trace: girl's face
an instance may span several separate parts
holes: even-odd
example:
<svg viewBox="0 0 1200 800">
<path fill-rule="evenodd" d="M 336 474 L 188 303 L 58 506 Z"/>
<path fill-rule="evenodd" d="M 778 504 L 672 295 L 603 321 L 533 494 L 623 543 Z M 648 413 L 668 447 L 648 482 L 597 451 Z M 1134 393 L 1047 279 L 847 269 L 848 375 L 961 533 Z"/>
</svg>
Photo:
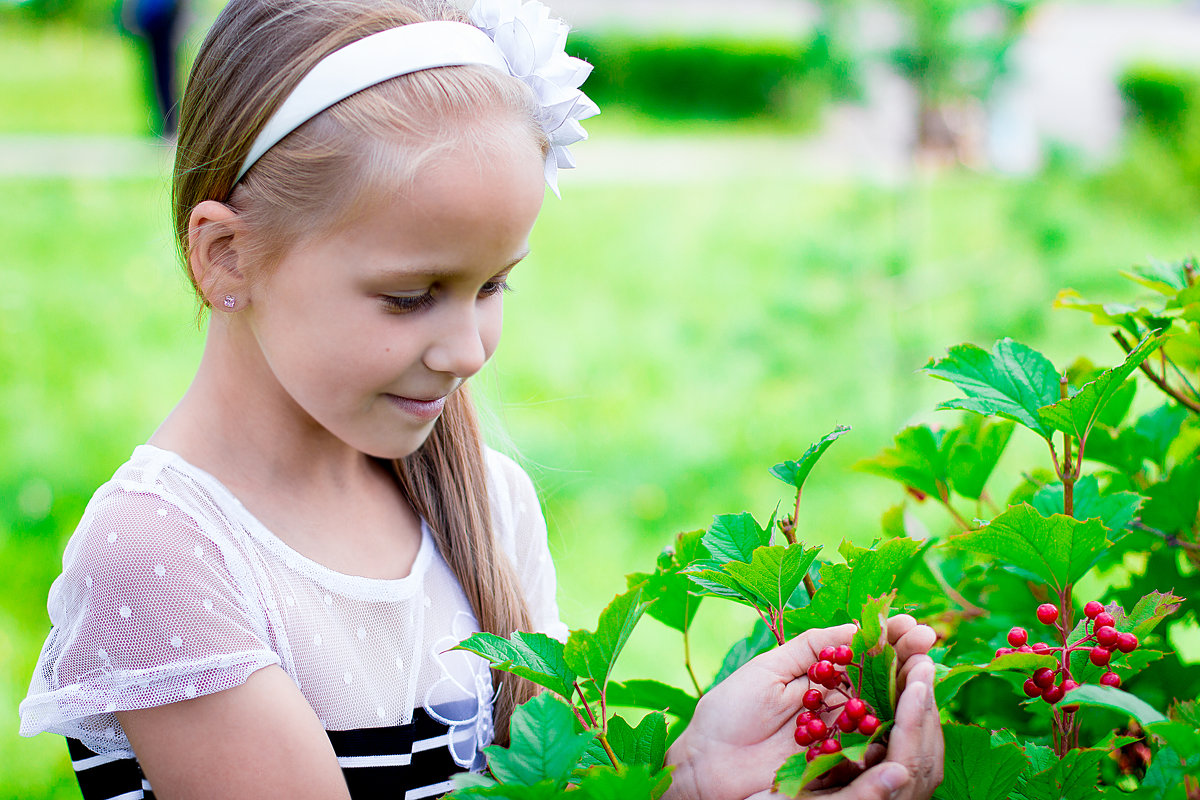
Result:
<svg viewBox="0 0 1200 800">
<path fill-rule="evenodd" d="M 463 147 L 422 169 L 408 191 L 380 199 L 347 226 L 290 248 L 267 277 L 253 287 L 248 312 L 250 330 L 263 355 L 265 400 L 279 404 L 284 416 L 304 434 L 330 435 L 359 451 L 379 458 L 398 458 L 413 453 L 427 438 L 449 394 L 480 369 L 496 349 L 501 329 L 502 294 L 509 271 L 528 251 L 528 237 L 543 202 L 543 157 L 528 136 L 510 136 L 511 143 L 493 142 L 485 149 Z"/>
</svg>

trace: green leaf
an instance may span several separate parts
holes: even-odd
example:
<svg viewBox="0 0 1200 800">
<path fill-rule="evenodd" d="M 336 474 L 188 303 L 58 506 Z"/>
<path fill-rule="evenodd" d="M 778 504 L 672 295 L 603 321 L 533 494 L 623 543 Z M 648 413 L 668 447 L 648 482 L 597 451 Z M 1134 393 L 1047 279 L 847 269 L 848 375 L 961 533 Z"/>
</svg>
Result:
<svg viewBox="0 0 1200 800">
<path fill-rule="evenodd" d="M 1153 484 L 1146 490 L 1147 498 L 1142 510 L 1141 519 L 1145 525 L 1168 534 L 1177 534 L 1191 531 L 1196 527 L 1197 514 L 1200 509 L 1200 460 L 1192 460 L 1175 467 L 1166 480 Z"/>
<path fill-rule="evenodd" d="M 726 654 L 709 690 L 715 686 L 753 658 L 776 645 L 776 640 L 774 635 L 762 620 L 758 619 L 754 623 L 751 634 L 735 643 Z"/>
<path fill-rule="evenodd" d="M 1200 701 L 1196 700 L 1189 700 L 1176 702 L 1169 710 L 1169 717 L 1173 720 L 1185 723 L 1193 728 L 1200 730 Z M 1196 752 L 1200 752 L 1199 748 Z"/>
<path fill-rule="evenodd" d="M 1015 424 L 1010 422 L 989 423 L 984 417 L 969 416 L 963 426 L 950 432 L 948 436 L 949 455 L 948 468 L 950 487 L 961 496 L 977 500 L 981 497 L 988 481 L 1015 428 Z"/>
<path fill-rule="evenodd" d="M 1143 305 L 1138 306 L 1116 303 L 1102 303 L 1087 301 L 1075 290 L 1066 289 L 1060 291 L 1053 303 L 1053 308 L 1077 310 L 1090 313 L 1095 324 L 1103 326 L 1115 326 L 1137 336 L 1140 330 L 1137 317 L 1153 313 Z"/>
<path fill-rule="evenodd" d="M 844 760 L 862 762 L 865 757 L 868 744 L 862 744 L 847 747 L 837 753 L 818 756 L 809 763 L 804 752 L 797 753 L 787 758 L 777 771 L 774 778 L 774 787 L 775 791 L 787 796 L 797 795 L 811 782 Z"/>
<path fill-rule="evenodd" d="M 562 787 L 552 781 L 543 781 L 532 785 L 513 784 L 509 785 L 478 783 L 458 789 L 446 796 L 448 800 L 465 800 L 469 798 L 491 798 L 495 800 L 549 800 L 562 797 Z M 472 775 L 471 772 L 453 776 L 457 787 L 461 775 Z"/>
<path fill-rule="evenodd" d="M 1040 667 L 1046 667 L 1054 669 L 1059 666 L 1057 658 L 1050 655 L 1041 655 L 1030 653 L 1012 653 L 996 657 L 988 664 L 959 664 L 952 667 L 936 665 L 935 694 L 938 706 L 945 706 L 969 680 L 979 675 L 1003 672 L 1016 672 L 1027 676 Z"/>
<path fill-rule="evenodd" d="M 749 562 L 755 549 L 761 546 L 769 545 L 771 538 L 771 525 L 761 528 L 750 513 L 744 512 L 740 514 L 719 515 L 703 537 L 702 543 L 718 564 L 733 561 Z"/>
<path fill-rule="evenodd" d="M 1076 749 L 1069 751 L 1060 761 L 1049 748 L 1036 745 L 1027 745 L 1025 752 L 1032 765 L 1021 777 L 1011 796 L 1012 800 L 1084 800 L 1098 796 L 1099 770 L 1100 762 L 1108 755 L 1108 751 L 1100 749 Z"/>
<path fill-rule="evenodd" d="M 1073 518 L 1079 520 L 1100 519 L 1106 529 L 1118 533 L 1126 529 L 1133 520 L 1144 498 L 1133 492 L 1116 492 L 1101 496 L 1097 479 L 1089 474 L 1079 479 L 1074 486 L 1073 499 Z M 1055 483 L 1044 487 L 1035 494 L 1031 504 L 1045 517 L 1064 513 L 1064 489 L 1062 483 Z"/>
<path fill-rule="evenodd" d="M 848 426 L 839 425 L 830 433 L 811 445 L 797 461 L 786 461 L 771 468 L 771 474 L 800 491 L 813 467 L 834 441 L 852 429 Z"/>
<path fill-rule="evenodd" d="M 1145 456 L 1165 472 L 1167 454 L 1171 445 L 1179 435 L 1182 425 L 1188 418 L 1189 412 L 1179 404 L 1167 403 L 1139 418 L 1134 425 L 1133 432 L 1147 443 Z"/>
<path fill-rule="evenodd" d="M 578 674 L 592 679 L 600 690 L 604 691 L 611 669 L 637 623 L 649 604 L 642 602 L 642 589 L 637 588 L 618 596 L 601 612 L 595 633 L 581 630 L 571 632 L 563 652 L 565 663 Z"/>
<path fill-rule="evenodd" d="M 820 548 L 805 548 L 802 543 L 784 546 L 760 547 L 753 554 L 750 563 L 733 561 L 726 563 L 722 569 L 753 594 L 748 598 L 761 607 L 769 607 L 782 610 L 820 551 Z"/>
<path fill-rule="evenodd" d="M 942 725 L 945 744 L 944 781 L 935 791 L 933 797 L 942 800 L 1004 800 L 1016 784 L 1020 775 L 1028 767 L 1029 761 L 1016 744 L 993 745 L 988 731 L 978 726 L 952 724 Z"/>
<path fill-rule="evenodd" d="M 1182 260 L 1171 262 L 1150 258 L 1147 265 L 1138 265 L 1133 267 L 1131 271 L 1122 271 L 1122 274 L 1155 291 L 1168 296 L 1173 296 L 1188 286 L 1188 279 L 1185 268 L 1186 261 Z"/>
<path fill-rule="evenodd" d="M 654 680 L 644 679 L 633 679 L 622 682 L 611 682 L 608 687 L 606 698 L 608 706 L 623 706 L 669 712 L 686 725 L 694 713 L 698 699 L 682 689 Z M 774 643 L 773 636 L 770 641 Z"/>
<path fill-rule="evenodd" d="M 667 728 L 665 715 L 660 712 L 653 712 L 643 717 L 636 728 L 629 725 L 622 717 L 615 715 L 610 719 L 607 737 L 610 745 L 620 761 L 626 765 L 640 764 L 652 767 L 655 772 L 663 767 L 666 752 Z"/>
<path fill-rule="evenodd" d="M 661 796 L 670 784 L 670 773 L 673 768 L 653 770 L 645 765 L 638 764 L 615 769 L 610 766 L 598 766 L 587 770 L 581 775 L 577 790 L 570 795 L 577 800 L 653 800 Z"/>
<path fill-rule="evenodd" d="M 1132 350 L 1121 365 L 1105 371 L 1099 377 L 1083 386 L 1073 396 L 1048 403 L 1038 411 L 1041 422 L 1044 426 L 1075 436 L 1080 440 L 1086 440 L 1099 414 L 1120 388 L 1122 383 L 1164 342 L 1165 336 L 1158 334 L 1147 334 Z"/>
<path fill-rule="evenodd" d="M 1041 420 L 1039 409 L 1055 402 L 1059 397 L 1059 374 L 1051 362 L 1035 350 L 1006 338 L 997 342 L 990 354 L 977 346 L 965 344 L 951 348 L 946 358 L 930 362 L 924 369 L 930 376 L 951 382 L 967 396 L 943 403 L 938 408 L 962 409 L 986 415 L 1000 416 L 1026 426 L 1046 439 L 1054 431 Z"/>
<path fill-rule="evenodd" d="M 948 544 L 966 551 L 990 556 L 1048 582 L 1058 592 L 1084 575 L 1110 546 L 1103 524 L 1097 520 L 1082 522 L 1060 514 L 1045 518 L 1029 504 L 1011 507 L 983 528 L 949 537 Z"/>
<path fill-rule="evenodd" d="M 506 749 L 494 744 L 484 748 L 491 772 L 501 784 L 537 784 L 543 781 L 553 782 L 560 790 L 566 786 L 572 771 L 594 737 L 591 731 L 577 732 L 574 713 L 568 704 L 556 696 L 542 693 L 517 708 L 512 717 L 510 727 L 511 745 Z"/>
<path fill-rule="evenodd" d="M 1127 714 L 1135 718 L 1144 727 L 1156 722 L 1164 721 L 1166 717 L 1139 698 L 1120 689 L 1100 685 L 1084 684 L 1068 693 L 1068 698 L 1071 704 L 1110 708 Z"/>
<path fill-rule="evenodd" d="M 896 594 L 894 590 L 880 598 L 871 598 L 862 607 L 858 617 L 859 629 L 855 634 L 851 645 L 862 668 L 848 667 L 848 675 L 855 684 L 861 686 L 860 697 L 872 707 L 879 720 L 885 722 L 894 719 L 898 666 L 895 651 L 887 641 L 886 624 Z"/>
<path fill-rule="evenodd" d="M 905 486 L 936 498 L 945 498 L 948 494 L 948 453 L 942 448 L 943 435 L 926 425 L 908 427 L 896 435 L 893 447 L 885 449 L 873 458 L 856 462 L 853 469 L 897 481 Z"/>
<path fill-rule="evenodd" d="M 675 548 L 660 555 L 659 562 L 654 573 L 633 573 L 626 576 L 628 589 L 644 583 L 644 598 L 652 603 L 647 612 L 651 617 L 676 630 L 684 633 L 688 632 L 703 597 L 691 592 L 693 581 L 681 571 L 694 561 L 709 558 L 709 553 L 700 542 L 706 531 L 696 531 L 677 535 Z"/>
<path fill-rule="evenodd" d="M 564 646 L 562 642 L 540 633 L 515 632 L 508 640 L 490 633 L 475 633 L 452 649 L 472 652 L 490 661 L 494 668 L 515 674 L 547 688 L 566 698 L 571 698 L 576 674 L 566 663 L 563 656 Z"/>
</svg>

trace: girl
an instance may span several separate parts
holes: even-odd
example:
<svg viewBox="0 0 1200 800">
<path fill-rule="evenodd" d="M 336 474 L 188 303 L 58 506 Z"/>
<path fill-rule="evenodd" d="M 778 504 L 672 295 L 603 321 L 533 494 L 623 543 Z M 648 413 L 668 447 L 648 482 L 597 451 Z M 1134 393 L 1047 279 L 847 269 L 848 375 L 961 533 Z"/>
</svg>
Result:
<svg viewBox="0 0 1200 800">
<path fill-rule="evenodd" d="M 506 740 L 511 712 L 533 687 L 450 647 L 474 631 L 538 630 L 563 637 L 545 528 L 530 481 L 513 462 L 482 446 L 465 384 L 497 347 L 506 278 L 522 257 L 543 196 L 595 108 L 578 89 L 590 68 L 562 52 L 566 29 L 535 2 L 484 0 L 468 16 L 435 0 L 231 0 L 198 54 L 182 106 L 173 193 L 178 245 L 199 300 L 212 312 L 204 354 L 193 384 L 167 419 L 95 495 L 71 541 L 50 597 L 52 628 L 22 711 L 22 734 L 51 731 L 67 736 L 84 797 L 90 798 L 431 797 L 448 791 L 452 772 L 482 768 L 481 746 Z M 803 637 L 748 667 L 707 698 L 694 726 L 673 747 L 677 796 L 745 797 L 768 788 L 773 768 L 795 748 L 789 727 L 815 647 L 850 638 L 845 627 Z M 890 630 L 906 663 L 907 688 L 890 762 L 871 769 L 844 791 L 928 795 L 939 765 L 928 629 L 899 617 Z"/>
</svg>

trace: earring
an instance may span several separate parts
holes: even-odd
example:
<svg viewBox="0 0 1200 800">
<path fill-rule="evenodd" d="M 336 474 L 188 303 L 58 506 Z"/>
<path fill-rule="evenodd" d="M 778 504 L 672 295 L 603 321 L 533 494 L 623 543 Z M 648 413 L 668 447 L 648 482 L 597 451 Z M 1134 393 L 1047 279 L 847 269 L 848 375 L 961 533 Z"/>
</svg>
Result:
<svg viewBox="0 0 1200 800">
<path fill-rule="evenodd" d="M 227 309 L 231 309 L 235 307 L 236 303 L 236 298 L 232 295 L 226 295 L 224 298 L 224 305 Z"/>
</svg>

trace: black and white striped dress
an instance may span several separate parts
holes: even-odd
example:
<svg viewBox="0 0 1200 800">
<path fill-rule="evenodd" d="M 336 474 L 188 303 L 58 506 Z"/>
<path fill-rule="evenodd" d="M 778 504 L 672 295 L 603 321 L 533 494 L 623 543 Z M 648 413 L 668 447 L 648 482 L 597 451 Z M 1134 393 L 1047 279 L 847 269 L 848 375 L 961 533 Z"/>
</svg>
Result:
<svg viewBox="0 0 1200 800">
<path fill-rule="evenodd" d="M 142 445 L 92 499 L 64 554 L 64 569 L 49 593 L 52 628 L 21 711 L 23 736 L 45 731 L 66 735 L 85 800 L 131 800 L 154 797 L 114 713 L 178 702 L 241 685 L 254 670 L 278 664 L 297 684 L 327 731 L 353 798 L 436 797 L 448 791 L 452 774 L 485 766 L 481 749 L 491 741 L 491 678 L 485 662 L 472 654 L 447 650 L 479 628 L 469 605 L 426 528 L 410 576 L 393 581 L 340 574 L 297 553 L 263 527 L 219 481 L 168 451 Z M 498 541 L 513 561 L 538 628 L 561 638 L 567 633 L 558 618 L 544 522 L 530 480 L 512 460 L 488 450 L 489 486 Z"/>
</svg>

